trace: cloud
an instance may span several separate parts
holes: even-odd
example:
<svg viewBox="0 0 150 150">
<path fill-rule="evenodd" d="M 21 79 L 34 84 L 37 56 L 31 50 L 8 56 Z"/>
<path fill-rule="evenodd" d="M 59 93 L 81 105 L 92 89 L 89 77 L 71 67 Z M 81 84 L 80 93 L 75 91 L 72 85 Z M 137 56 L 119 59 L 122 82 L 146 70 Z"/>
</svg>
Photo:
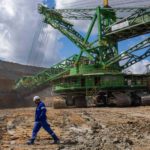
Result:
<svg viewBox="0 0 150 150">
<path fill-rule="evenodd" d="M 0 3 L 0 58 L 10 61 L 19 62 L 19 63 L 35 65 L 40 66 L 49 66 L 54 63 L 57 63 L 63 56 L 59 56 L 59 50 L 66 47 L 59 40 L 64 36 L 57 31 L 52 28 L 52 27 L 45 25 L 41 29 L 41 17 L 37 11 L 37 4 L 43 0 L 1 0 Z M 102 4 L 102 0 L 101 1 L 93 0 L 91 5 L 91 0 L 84 1 L 78 0 L 55 0 L 56 8 L 64 8 L 68 7 L 76 8 L 80 6 L 84 8 L 85 6 L 84 4 L 91 6 Z M 87 32 L 88 27 L 88 23 L 84 23 L 82 22 L 74 22 L 76 27 L 83 32 Z M 124 0 L 120 0 L 118 3 L 118 0 L 110 0 L 110 4 L 115 5 L 124 2 Z M 147 1 L 143 2 L 139 2 L 135 5 L 140 4 L 144 5 L 146 4 L 148 5 Z M 38 32 L 42 33 L 38 37 Z M 127 3 L 130 1 L 128 0 L 126 2 Z M 130 3 L 133 7 L 134 5 Z"/>
<path fill-rule="evenodd" d="M 142 74 L 147 72 L 147 70 L 146 65 L 150 64 L 150 61 L 146 60 L 143 60 L 139 62 L 124 70 L 124 72 L 130 72 L 134 74 Z"/>
<path fill-rule="evenodd" d="M 1 0 L 0 3 L 0 54 L 0 58 L 2 58 L 8 61 L 11 61 L 26 64 L 41 66 L 49 66 L 54 63 L 55 63 L 60 59 L 58 53 L 59 48 L 61 47 L 61 43 L 58 42 L 59 38 L 61 37 L 60 34 L 49 26 L 44 26 L 41 30 L 40 25 L 42 21 L 41 16 L 38 14 L 37 7 L 40 0 L 14 0 L 16 1 L 8 0 Z M 40 39 L 35 37 L 35 36 L 39 30 L 43 33 L 43 34 L 39 36 L 43 36 L 47 35 L 47 39 L 45 38 L 46 41 L 40 41 Z"/>
<path fill-rule="evenodd" d="M 59 41 L 61 39 L 62 35 L 60 35 L 59 31 L 55 30 L 51 27 L 47 25 L 43 30 L 43 32 L 39 37 L 38 41 L 39 41 L 35 48 L 34 47 L 35 51 L 37 48 L 39 53 L 37 58 L 38 58 L 40 59 L 33 60 L 33 63 L 30 64 L 44 64 L 44 66 L 49 67 L 53 64 L 58 62 L 59 61 L 60 61 L 59 53 L 59 49 L 64 45 Z M 31 63 L 32 61 L 32 60 L 30 57 Z M 34 53 L 33 56 L 34 58 Z M 40 56 L 43 55 L 42 57 Z"/>
</svg>

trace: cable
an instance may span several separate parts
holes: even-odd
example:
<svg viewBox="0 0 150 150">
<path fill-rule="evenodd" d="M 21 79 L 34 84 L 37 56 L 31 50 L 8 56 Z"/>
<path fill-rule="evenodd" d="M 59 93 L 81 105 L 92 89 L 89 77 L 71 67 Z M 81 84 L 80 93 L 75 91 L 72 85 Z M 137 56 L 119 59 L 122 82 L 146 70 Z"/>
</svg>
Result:
<svg viewBox="0 0 150 150">
<path fill-rule="evenodd" d="M 91 6 L 99 5 L 100 3 L 98 0 L 95 4 L 95 2 L 87 1 L 85 2 L 81 1 L 77 1 L 79 2 L 66 3 L 62 3 L 62 5 L 68 6 L 65 8 L 69 8 L 80 7 L 78 8 L 85 7 L 91 7 L 90 3 L 91 4 L 93 5 Z M 113 3 L 115 2 L 110 2 L 111 6 L 114 6 L 127 4 L 136 3 L 136 4 L 139 3 L 144 2 L 148 2 L 146 0 L 142 0 L 140 1 L 136 2 L 138 1 L 131 1 L 123 2 L 119 1 L 119 3 L 117 2 Z M 73 5 L 74 4 L 76 5 Z"/>
<path fill-rule="evenodd" d="M 37 45 L 39 50 L 39 52 L 36 57 L 35 65 L 40 64 L 41 64 L 42 60 L 43 60 L 45 56 L 43 53 L 43 57 L 40 52 L 42 52 L 41 49 L 45 47 L 46 44 L 47 46 L 47 40 L 48 42 L 47 38 L 49 33 L 48 32 L 44 32 L 44 28 L 45 29 L 47 25 L 45 24 L 44 23 L 43 29 L 39 37 L 40 38 Z"/>
<path fill-rule="evenodd" d="M 87 2 L 89 3 L 85 2 L 81 4 L 71 5 L 73 6 L 70 5 L 64 8 L 80 8 L 91 7 L 99 5 L 99 3 Z"/>
<path fill-rule="evenodd" d="M 47 33 L 47 36 L 45 40 L 45 47 L 47 47 L 49 38 L 49 33 Z M 40 61 L 41 66 L 44 66 L 45 55 L 46 51 L 44 54 L 44 56 L 41 60 L 41 63 Z"/>
<path fill-rule="evenodd" d="M 44 22 L 40 33 L 38 39 L 34 48 L 34 50 L 38 51 L 37 52 L 36 55 L 33 55 L 34 59 L 33 63 L 32 61 L 33 65 L 35 65 L 36 66 L 39 62 L 42 56 L 40 52 L 42 52 L 39 50 L 43 47 L 41 46 L 44 45 L 45 36 L 44 27 L 45 29 L 45 25 Z"/>
<path fill-rule="evenodd" d="M 81 4 L 78 5 L 74 5 L 70 7 L 72 8 L 76 8 L 77 7 L 81 8 L 82 6 L 82 8 L 95 6 L 99 5 L 99 3 L 96 3 L 91 2 L 87 3 L 83 4 L 85 5 L 79 5 Z"/>
<path fill-rule="evenodd" d="M 64 2 L 61 4 L 66 5 L 79 4 L 89 2 L 91 2 L 91 0 L 87 1 L 89 0 L 86 0 L 86 2 L 84 1 L 80 1 L 72 2 L 64 3 Z"/>
<path fill-rule="evenodd" d="M 134 2 L 137 3 L 143 2 L 147 2 L 147 0 L 128 0 L 127 2 L 127 0 L 124 2 L 123 0 L 118 2 L 118 0 L 115 2 L 111 1 L 110 4 L 114 5 L 123 4 L 129 4 Z"/>
<path fill-rule="evenodd" d="M 145 0 L 141 0 L 138 2 L 136 1 L 138 0 L 134 0 L 127 3 L 127 2 L 118 3 L 114 5 L 110 5 L 112 6 L 116 6 L 120 5 L 131 4 L 135 3 L 138 4 L 136 3 L 146 2 Z"/>
<path fill-rule="evenodd" d="M 68 8 L 72 7 L 70 8 L 74 7 L 83 6 L 84 8 L 84 4 L 85 5 L 89 4 L 87 5 L 93 4 L 97 2 L 98 3 L 97 1 L 93 2 L 89 1 L 84 2 L 86 1 L 82 2 L 84 1 L 77 1 L 79 2 L 66 3 L 60 3 L 66 7 L 64 8 Z"/>
<path fill-rule="evenodd" d="M 36 44 L 35 43 L 37 42 L 43 26 L 43 24 L 41 20 L 38 25 L 38 29 L 37 27 L 38 30 L 35 31 L 33 38 L 33 42 L 32 42 L 28 57 L 27 58 L 27 63 L 25 64 L 30 65 L 33 63 L 31 61 L 34 59 L 32 58 L 35 52 L 35 48 Z M 28 69 L 28 73 L 30 71 L 27 66 L 25 69 L 26 72 Z"/>
</svg>

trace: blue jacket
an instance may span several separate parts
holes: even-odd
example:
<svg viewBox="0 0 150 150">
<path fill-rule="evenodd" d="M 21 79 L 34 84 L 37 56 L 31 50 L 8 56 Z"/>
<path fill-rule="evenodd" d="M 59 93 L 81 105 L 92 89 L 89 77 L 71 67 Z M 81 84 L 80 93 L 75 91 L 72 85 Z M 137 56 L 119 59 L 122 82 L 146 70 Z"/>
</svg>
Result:
<svg viewBox="0 0 150 150">
<path fill-rule="evenodd" d="M 35 122 L 43 121 L 47 119 L 46 114 L 46 110 L 47 112 L 45 105 L 41 100 L 40 102 L 36 108 L 35 115 Z"/>
</svg>

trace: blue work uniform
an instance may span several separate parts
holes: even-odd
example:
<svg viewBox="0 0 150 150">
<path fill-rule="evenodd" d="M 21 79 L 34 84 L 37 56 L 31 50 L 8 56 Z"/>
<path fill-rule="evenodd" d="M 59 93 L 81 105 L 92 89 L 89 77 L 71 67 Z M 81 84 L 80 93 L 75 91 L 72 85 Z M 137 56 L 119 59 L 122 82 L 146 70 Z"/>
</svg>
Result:
<svg viewBox="0 0 150 150">
<path fill-rule="evenodd" d="M 35 140 L 36 137 L 38 132 L 39 132 L 40 128 L 42 127 L 51 135 L 54 140 L 54 141 L 58 141 L 59 140 L 55 133 L 53 131 L 50 127 L 50 126 L 47 121 L 46 110 L 47 112 L 45 105 L 41 100 L 37 106 L 35 113 L 35 120 L 34 127 L 32 133 L 32 138 L 30 139 Z"/>
</svg>

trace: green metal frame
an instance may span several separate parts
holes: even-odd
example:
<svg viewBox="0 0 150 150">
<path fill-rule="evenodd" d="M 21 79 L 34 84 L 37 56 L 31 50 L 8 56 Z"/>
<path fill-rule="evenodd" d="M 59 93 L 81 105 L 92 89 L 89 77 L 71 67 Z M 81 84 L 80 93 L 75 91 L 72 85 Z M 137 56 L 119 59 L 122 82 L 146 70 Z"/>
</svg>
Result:
<svg viewBox="0 0 150 150">
<path fill-rule="evenodd" d="M 114 38 L 118 40 L 119 42 L 119 40 L 123 40 L 125 39 L 134 37 L 140 35 L 145 34 L 150 32 L 150 8 L 140 8 L 138 9 L 129 16 L 122 19 L 109 26 L 105 29 L 105 32 L 104 30 L 106 36 L 109 36 L 109 38 Z M 128 23 L 128 25 L 124 27 L 120 28 L 122 29 L 117 29 L 114 31 L 112 31 L 112 27 L 118 25 L 122 23 Z"/>
<path fill-rule="evenodd" d="M 77 46 L 80 50 L 79 55 L 75 55 L 67 59 L 36 75 L 29 77 L 25 77 L 22 79 L 17 81 L 17 89 L 23 87 L 32 89 L 47 84 L 51 81 L 64 78 L 64 76 L 81 75 L 87 74 L 88 70 L 92 73 L 105 73 L 112 72 L 112 70 L 117 73 L 126 68 L 144 59 L 150 55 L 150 37 L 144 40 L 120 54 L 118 54 L 118 47 L 117 45 L 118 41 L 147 33 L 150 33 L 150 8 L 104 8 L 98 7 L 95 9 L 68 9 L 58 10 L 50 9 L 43 5 L 39 5 L 38 9 L 40 14 L 44 15 L 44 23 L 51 25 L 54 28 L 58 30 Z M 72 23 L 67 19 L 82 20 L 91 20 L 91 23 L 85 36 L 85 37 L 75 30 Z M 95 27 L 97 27 L 97 39 L 93 41 L 89 41 L 92 34 L 92 32 Z M 133 53 L 141 49 L 146 49 L 145 53 L 138 56 Z M 123 60 L 127 60 L 125 64 L 121 66 L 118 63 Z M 112 30 L 115 25 L 115 27 L 119 26 L 118 29 Z M 121 15 L 122 13 L 118 14 L 123 11 L 125 15 Z"/>
<path fill-rule="evenodd" d="M 118 63 L 121 59 L 118 60 L 118 57 L 123 58 L 119 56 L 118 55 L 117 41 L 124 39 L 122 38 L 128 38 L 150 32 L 150 8 L 129 8 L 122 9 L 116 8 L 117 9 L 105 8 L 98 7 L 95 9 L 91 9 L 69 10 L 51 10 L 48 8 L 44 6 L 40 5 L 39 8 L 39 12 L 44 15 L 45 18 L 45 22 L 57 29 L 70 39 L 73 43 L 79 47 L 81 51 L 76 61 L 76 65 L 80 61 L 80 57 L 85 53 L 89 59 L 89 60 L 93 60 L 102 67 L 105 68 L 109 67 L 114 69 L 118 68 L 119 70 L 119 63 Z M 87 33 L 85 37 L 82 37 L 79 32 L 73 32 L 75 31 L 73 27 L 70 22 L 67 21 L 63 18 L 72 19 L 92 19 L 90 26 Z M 98 37 L 96 41 L 92 42 L 88 41 L 90 37 L 90 36 L 96 22 L 97 20 L 98 26 L 97 24 L 98 30 Z M 111 31 L 112 27 L 112 26 L 119 25 L 124 22 L 128 22 L 128 26 L 122 28 L 115 31 Z M 118 10 L 119 12 L 123 11 L 127 13 L 131 12 L 129 16 L 127 17 L 122 18 L 122 19 L 117 16 Z M 133 54 L 130 53 L 130 59 L 128 55 L 129 60 L 133 58 Z M 139 56 L 139 61 L 144 57 Z M 137 58 L 136 61 L 132 61 L 137 63 L 138 59 Z M 112 61 L 109 65 L 107 63 L 111 61 Z M 148 58 L 147 52 L 145 56 L 146 57 L 147 56 Z M 130 51 L 130 49 L 126 51 L 126 52 Z M 61 17 L 56 17 L 59 16 Z"/>
<path fill-rule="evenodd" d="M 115 50 L 117 54 L 117 50 L 116 43 L 109 41 L 111 44 L 109 43 L 111 46 L 107 52 L 106 49 L 106 44 L 108 47 L 108 43 L 106 39 L 103 35 L 103 28 L 107 26 L 112 24 L 116 20 L 115 13 L 111 13 L 113 12 L 109 10 L 104 10 L 99 7 L 96 8 L 95 13 L 87 33 L 85 37 L 81 36 L 79 32 L 75 31 L 72 24 L 64 19 L 62 15 L 56 11 L 52 10 L 49 9 L 44 6 L 40 5 L 39 8 L 39 12 L 44 15 L 45 19 L 44 20 L 45 23 L 49 24 L 56 29 L 57 29 L 62 33 L 76 45 L 80 48 L 81 51 L 77 60 L 76 59 L 76 63 L 77 65 L 80 60 L 81 56 L 83 56 L 85 53 L 89 59 L 90 60 L 96 61 L 98 64 L 103 65 L 104 65 L 105 61 L 114 56 L 114 53 L 112 49 L 111 51 L 112 46 L 114 48 L 115 46 L 116 50 Z M 90 42 L 88 42 L 89 39 L 91 35 L 92 30 L 94 29 L 94 25 L 96 24 L 96 20 L 98 24 L 97 26 L 98 28 L 98 38 L 96 43 Z M 109 54 L 108 52 L 109 50 Z"/>
<path fill-rule="evenodd" d="M 144 59 L 149 56 L 150 56 L 150 37 L 149 37 L 144 40 L 140 42 L 132 47 L 125 51 L 113 58 L 107 61 L 106 66 L 108 67 L 112 65 L 110 64 L 114 64 L 116 62 L 123 60 L 128 60 L 125 64 L 120 67 L 123 69 L 125 69 L 134 64 Z M 147 49 L 146 50 L 144 54 L 140 53 L 142 54 L 139 56 L 138 56 L 134 54 L 136 51 L 143 50 L 143 49 Z"/>
<path fill-rule="evenodd" d="M 40 86 L 49 85 L 50 80 L 54 79 L 64 74 L 68 71 L 69 71 L 70 68 L 74 66 L 74 63 L 76 59 L 78 56 L 79 55 L 74 55 L 68 58 L 69 59 L 64 60 L 57 64 L 52 66 L 52 67 L 45 70 L 33 76 L 29 76 L 23 77 L 24 78 L 18 80 L 16 83 L 16 87 L 17 89 L 22 88 L 28 88 L 32 89 L 37 87 Z"/>
</svg>

